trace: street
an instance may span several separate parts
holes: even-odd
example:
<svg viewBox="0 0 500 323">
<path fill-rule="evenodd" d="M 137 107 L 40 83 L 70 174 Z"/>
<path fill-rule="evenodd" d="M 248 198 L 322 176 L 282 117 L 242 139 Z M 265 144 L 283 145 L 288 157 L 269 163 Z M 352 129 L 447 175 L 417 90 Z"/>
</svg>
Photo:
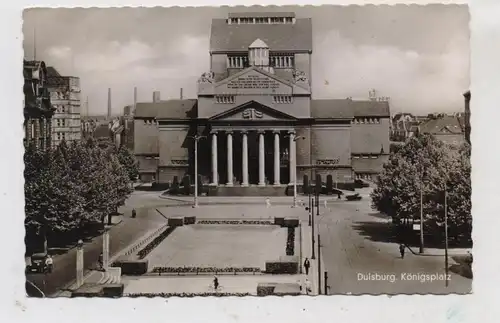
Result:
<svg viewBox="0 0 500 323">
<path fill-rule="evenodd" d="M 164 200 L 158 198 L 158 192 L 146 192 L 136 191 L 129 197 L 124 207 L 119 210 L 125 215 L 121 223 L 110 229 L 110 254 L 113 255 L 125 248 L 150 230 L 159 226 L 167 221 L 154 210 L 154 206 L 166 206 L 175 202 Z M 26 278 L 38 287 L 45 295 L 50 296 L 76 279 L 76 247 L 66 253 L 54 257 L 54 265 L 53 272 L 49 274 L 27 274 Z M 102 236 L 98 236 L 88 243 L 84 244 L 84 265 L 87 270 L 95 266 L 98 260 L 99 255 L 102 251 Z M 137 216 L 134 220 L 130 217 L 132 208 L 136 208 L 137 212 Z"/>
<path fill-rule="evenodd" d="M 329 276 L 328 282 L 330 287 L 329 294 L 413 294 L 418 293 L 427 294 L 470 293 L 472 288 L 472 280 L 450 272 L 449 287 L 445 283 L 443 275 L 433 277 L 439 280 L 430 281 L 428 277 L 410 275 L 435 274 L 444 274 L 444 257 L 413 254 L 407 249 L 404 259 L 400 257 L 398 244 L 384 238 L 384 234 L 389 233 L 387 220 L 382 218 L 375 211 L 371 210 L 369 197 L 364 193 L 363 200 L 356 202 L 341 202 L 329 203 L 328 207 L 330 211 L 325 212 L 324 206 L 320 208 L 319 224 L 321 237 L 323 265 Z M 450 259 L 450 265 L 454 262 Z"/>
</svg>

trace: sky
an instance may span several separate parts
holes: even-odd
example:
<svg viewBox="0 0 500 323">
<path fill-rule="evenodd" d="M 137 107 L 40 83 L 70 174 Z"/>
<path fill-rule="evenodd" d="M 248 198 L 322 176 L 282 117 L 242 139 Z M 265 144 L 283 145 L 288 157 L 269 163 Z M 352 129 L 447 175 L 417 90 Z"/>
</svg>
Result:
<svg viewBox="0 0 500 323">
<path fill-rule="evenodd" d="M 26 59 L 33 59 L 36 45 L 36 58 L 54 67 L 63 75 L 80 77 L 83 108 L 87 97 L 89 115 L 106 114 L 108 88 L 112 88 L 112 110 L 114 114 L 122 113 L 123 107 L 133 103 L 133 88 L 138 87 L 138 102 L 151 102 L 153 91 L 160 91 L 162 100 L 179 98 L 181 87 L 185 98 L 196 98 L 197 81 L 200 75 L 209 70 L 209 43 L 211 19 L 227 17 L 227 12 L 292 11 L 300 18 L 312 18 L 313 29 L 312 84 L 313 99 L 336 99 L 349 97 L 366 100 L 370 89 L 376 89 L 377 95 L 390 97 L 391 112 L 410 112 L 416 114 L 426 114 L 432 112 L 454 112 L 463 110 L 463 93 L 469 88 L 469 13 L 466 5 L 447 5 L 435 4 L 426 6 L 408 5 L 380 6 L 330 6 L 240 7 L 156 8 L 28 9 L 23 12 L 23 45 Z"/>
</svg>

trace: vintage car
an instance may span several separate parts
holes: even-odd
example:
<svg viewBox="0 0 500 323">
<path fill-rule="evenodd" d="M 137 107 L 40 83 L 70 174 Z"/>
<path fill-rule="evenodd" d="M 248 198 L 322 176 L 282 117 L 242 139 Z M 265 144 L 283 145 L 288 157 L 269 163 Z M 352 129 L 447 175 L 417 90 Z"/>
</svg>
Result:
<svg viewBox="0 0 500 323">
<path fill-rule="evenodd" d="M 358 201 L 362 199 L 362 197 L 358 194 L 360 193 L 354 193 L 356 194 L 348 195 L 346 196 L 346 200 L 349 201 Z"/>
<path fill-rule="evenodd" d="M 28 273 L 44 273 L 48 272 L 48 268 L 46 265 L 47 254 L 45 253 L 36 253 L 31 256 L 31 264 L 27 266 L 26 270 L 27 270 Z"/>
</svg>

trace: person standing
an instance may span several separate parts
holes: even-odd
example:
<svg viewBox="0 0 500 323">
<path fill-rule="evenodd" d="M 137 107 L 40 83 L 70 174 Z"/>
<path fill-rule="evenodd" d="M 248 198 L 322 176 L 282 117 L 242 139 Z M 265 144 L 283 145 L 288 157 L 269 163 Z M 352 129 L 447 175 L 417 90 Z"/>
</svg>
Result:
<svg viewBox="0 0 500 323">
<path fill-rule="evenodd" d="M 51 256 L 49 255 L 48 254 L 45 260 L 45 263 L 48 273 L 51 273 L 53 268 L 53 260 Z"/>
<path fill-rule="evenodd" d="M 306 274 L 307 275 L 309 274 L 310 262 L 308 258 L 306 257 L 305 261 L 304 262 L 304 266 Z"/>
<path fill-rule="evenodd" d="M 404 244 L 401 243 L 399 246 L 399 248 L 400 254 L 402 259 L 404 259 L 405 252 L 405 248 Z"/>
</svg>

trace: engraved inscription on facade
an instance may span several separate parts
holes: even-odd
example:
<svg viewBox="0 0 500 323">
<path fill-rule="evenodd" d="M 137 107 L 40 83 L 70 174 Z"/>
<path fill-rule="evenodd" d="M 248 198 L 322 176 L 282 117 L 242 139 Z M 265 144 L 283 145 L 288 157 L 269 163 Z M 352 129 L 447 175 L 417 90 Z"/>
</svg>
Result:
<svg viewBox="0 0 500 323">
<path fill-rule="evenodd" d="M 318 165 L 335 165 L 339 163 L 339 158 L 336 158 L 332 159 L 325 159 L 317 160 L 316 163 Z"/>
<path fill-rule="evenodd" d="M 280 87 L 280 83 L 277 81 L 267 77 L 258 75 L 246 75 L 230 81 L 227 85 L 229 89 L 275 89 Z"/>
</svg>

